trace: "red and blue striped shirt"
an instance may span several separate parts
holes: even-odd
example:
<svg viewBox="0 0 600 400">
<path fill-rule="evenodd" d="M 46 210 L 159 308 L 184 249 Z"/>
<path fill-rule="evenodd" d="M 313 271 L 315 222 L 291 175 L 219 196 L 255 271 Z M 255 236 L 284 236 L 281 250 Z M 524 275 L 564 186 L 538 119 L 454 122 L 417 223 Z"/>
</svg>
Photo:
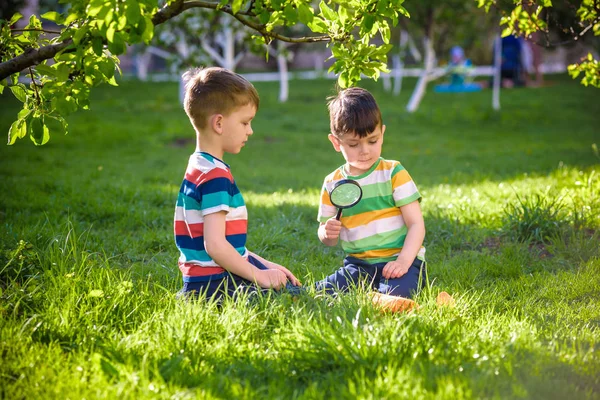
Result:
<svg viewBox="0 0 600 400">
<path fill-rule="evenodd" d="M 204 243 L 204 216 L 217 212 L 226 211 L 226 239 L 243 257 L 247 258 L 248 252 L 246 248 L 247 228 L 247 212 L 244 200 L 238 188 L 227 164 L 205 152 L 195 152 L 190 158 L 183 182 L 179 192 L 175 211 L 174 224 L 175 242 L 180 252 L 179 267 L 182 273 L 184 282 L 201 282 L 221 278 L 227 275 L 227 271 L 218 265 L 205 250 Z"/>
</svg>

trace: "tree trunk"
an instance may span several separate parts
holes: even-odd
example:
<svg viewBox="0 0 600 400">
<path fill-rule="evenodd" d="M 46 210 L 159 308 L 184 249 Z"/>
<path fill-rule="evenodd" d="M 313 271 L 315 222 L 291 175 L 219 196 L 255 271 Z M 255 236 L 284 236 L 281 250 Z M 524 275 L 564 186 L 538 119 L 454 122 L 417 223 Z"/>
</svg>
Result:
<svg viewBox="0 0 600 400">
<path fill-rule="evenodd" d="M 402 86 L 403 74 L 403 69 L 404 65 L 400 56 L 395 54 L 392 59 L 393 76 L 394 80 L 393 94 L 396 96 L 400 94 Z"/>
<path fill-rule="evenodd" d="M 283 42 L 279 41 L 277 43 L 277 61 L 279 73 L 280 81 L 279 101 L 282 103 L 286 102 L 288 100 L 289 88 L 289 75 L 287 63 L 287 59 L 285 49 L 286 46 Z"/>
<path fill-rule="evenodd" d="M 146 48 L 142 49 L 136 54 L 135 59 L 136 75 L 139 80 L 143 81 L 147 81 L 148 77 L 148 73 L 150 66 L 152 55 L 152 53 Z"/>
<path fill-rule="evenodd" d="M 501 63 L 502 47 L 502 43 L 501 36 L 497 34 L 497 37 L 494 43 L 494 64 L 493 87 L 493 92 L 492 105 L 494 110 L 500 110 L 500 98 L 501 76 Z"/>
<path fill-rule="evenodd" d="M 425 94 L 428 81 L 435 62 L 435 52 L 432 45 L 432 41 L 430 37 L 426 36 L 423 38 L 425 50 L 425 64 L 423 70 L 407 106 L 406 110 L 412 113 L 417 110 L 421 101 Z"/>
</svg>

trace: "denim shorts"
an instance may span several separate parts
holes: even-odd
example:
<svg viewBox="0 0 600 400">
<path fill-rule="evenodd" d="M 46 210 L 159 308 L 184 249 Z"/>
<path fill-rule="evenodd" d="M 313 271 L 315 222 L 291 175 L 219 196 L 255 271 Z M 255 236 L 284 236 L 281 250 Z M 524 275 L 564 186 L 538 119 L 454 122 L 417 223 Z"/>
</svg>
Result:
<svg viewBox="0 0 600 400">
<path fill-rule="evenodd" d="M 234 298 L 244 293 L 249 294 L 270 290 L 261 288 L 256 284 L 237 275 L 230 273 L 227 276 L 200 282 L 184 282 L 183 287 L 178 294 L 179 297 L 185 297 L 190 296 L 211 298 L 220 299 L 226 295 Z M 268 268 L 257 259 L 248 255 L 248 261 L 257 268 L 264 270 Z"/>
<path fill-rule="evenodd" d="M 369 262 L 353 257 L 349 256 L 344 259 L 344 266 L 324 279 L 316 283 L 316 289 L 330 293 L 347 291 L 351 288 L 362 284 L 366 284 L 372 289 L 381 293 L 408 298 L 415 296 L 418 291 L 424 287 L 427 280 L 426 271 L 426 263 L 418 258 L 415 259 L 405 274 L 399 278 L 387 279 L 382 276 L 383 269 L 387 263 L 386 262 L 374 264 L 367 263 Z"/>
</svg>

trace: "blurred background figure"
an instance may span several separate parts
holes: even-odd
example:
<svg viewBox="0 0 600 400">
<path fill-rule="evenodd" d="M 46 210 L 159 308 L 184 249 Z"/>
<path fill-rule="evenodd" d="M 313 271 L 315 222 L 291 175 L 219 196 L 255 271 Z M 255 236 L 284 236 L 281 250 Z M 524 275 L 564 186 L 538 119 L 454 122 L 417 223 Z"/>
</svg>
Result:
<svg viewBox="0 0 600 400">
<path fill-rule="evenodd" d="M 525 82 L 525 72 L 523 60 L 523 42 L 517 37 L 511 35 L 501 38 L 501 71 L 502 87 L 505 88 L 524 86 Z"/>
<path fill-rule="evenodd" d="M 453 46 L 450 51 L 450 61 L 447 68 L 447 72 L 449 79 L 448 83 L 436 85 L 434 89 L 437 92 L 472 92 L 479 91 L 482 89 L 480 85 L 472 82 L 472 74 L 473 68 L 471 60 L 466 57 L 463 48 L 459 46 Z"/>
</svg>

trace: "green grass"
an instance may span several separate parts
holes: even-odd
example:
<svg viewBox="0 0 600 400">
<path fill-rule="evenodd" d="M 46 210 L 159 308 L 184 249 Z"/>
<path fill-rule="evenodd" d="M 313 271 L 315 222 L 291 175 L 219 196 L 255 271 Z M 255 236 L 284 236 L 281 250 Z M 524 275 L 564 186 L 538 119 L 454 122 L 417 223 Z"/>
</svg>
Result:
<svg viewBox="0 0 600 400">
<path fill-rule="evenodd" d="M 565 77 L 548 77 L 549 87 L 502 91 L 502 113 L 492 112 L 490 91 L 471 94 L 427 94 L 417 114 L 405 113 L 411 81 L 398 99 L 382 91 L 380 83 L 364 82 L 379 101 L 387 127 L 383 156 L 402 161 L 425 196 L 422 205 L 427 228 L 426 246 L 431 286 L 419 295 L 420 311 L 400 316 L 377 313 L 362 291 L 334 299 L 308 295 L 295 300 L 286 295 L 224 305 L 179 302 L 174 295 L 181 285 L 172 230 L 174 203 L 188 157 L 193 150 L 193 132 L 177 100 L 177 84 L 124 82 L 119 88 L 98 88 L 92 98 L 92 110 L 69 117 L 70 135 L 53 137 L 48 145 L 37 149 L 28 139 L 0 149 L 0 398 L 285 398 L 597 398 L 600 394 L 600 158 L 591 146 L 600 144 L 600 104 L 596 89 L 585 88 Z M 323 177 L 344 161 L 327 140 L 328 123 L 324 98 L 332 93 L 332 81 L 294 81 L 289 103 L 277 104 L 277 84 L 260 83 L 261 107 L 254 123 L 255 134 L 240 155 L 227 157 L 249 207 L 249 249 L 289 267 L 307 286 L 336 268 L 343 258 L 340 249 L 325 248 L 316 238 L 318 194 Z M 6 132 L 18 110 L 10 94 L 0 95 L 0 131 Z M 434 298 L 441 289 L 452 293 L 458 302 L 454 309 L 436 308 Z"/>
</svg>

